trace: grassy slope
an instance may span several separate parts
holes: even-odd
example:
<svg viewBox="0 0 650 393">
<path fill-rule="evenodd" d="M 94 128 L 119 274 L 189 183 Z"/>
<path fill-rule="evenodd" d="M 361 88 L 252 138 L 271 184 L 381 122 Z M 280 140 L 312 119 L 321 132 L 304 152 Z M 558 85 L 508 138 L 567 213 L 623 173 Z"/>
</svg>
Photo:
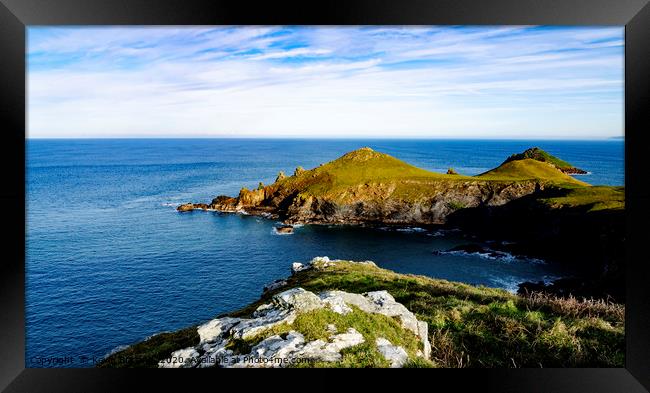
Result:
<svg viewBox="0 0 650 393">
<path fill-rule="evenodd" d="M 376 290 L 387 290 L 400 302 L 430 324 L 429 332 L 432 345 L 432 364 L 422 362 L 411 366 L 462 367 L 624 367 L 624 306 L 591 301 L 583 302 L 572 299 L 559 299 L 539 296 L 531 297 L 516 296 L 499 289 L 480 287 L 419 276 L 400 274 L 367 265 L 340 262 L 334 266 L 301 272 L 291 277 L 286 287 L 264 295 L 260 300 L 230 315 L 240 317 L 247 317 L 260 305 L 269 301 L 273 294 L 291 287 L 299 286 L 314 292 L 333 289 L 359 293 Z M 334 323 L 341 329 L 347 326 L 359 327 L 364 335 L 385 335 L 404 345 L 412 353 L 415 343 L 406 338 L 400 342 L 395 336 L 399 330 L 389 321 L 357 320 L 363 316 L 354 315 L 348 320 L 327 311 L 319 311 L 304 317 L 297 328 L 316 338 L 320 337 L 327 323 Z M 100 366 L 109 367 L 130 365 L 115 362 L 121 355 L 135 357 L 138 366 L 155 367 L 157 360 L 169 355 L 172 350 L 186 347 L 193 328 L 188 328 L 176 333 L 150 339 L 113 356 Z M 344 362 L 337 364 L 315 364 L 315 366 L 385 366 L 372 348 L 361 346 L 345 351 Z M 198 343 L 198 336 L 194 336 L 194 344 Z"/>
<path fill-rule="evenodd" d="M 554 156 L 553 156 L 541 149 L 536 147 L 525 150 L 523 153 L 514 154 L 509 157 L 506 162 L 517 160 L 527 159 L 531 159 L 543 162 L 547 162 L 552 164 L 559 169 L 567 170 L 575 167 L 571 164 Z"/>
<path fill-rule="evenodd" d="M 283 187 L 299 190 L 304 194 L 342 199 L 355 194 L 375 195 L 380 198 L 389 195 L 408 199 L 429 195 L 452 182 L 460 183 L 469 182 L 510 182 L 536 180 L 541 180 L 554 183 L 558 185 L 587 186 L 589 185 L 561 172 L 550 165 L 530 159 L 506 163 L 493 170 L 477 176 L 449 175 L 421 169 L 386 154 L 380 153 L 367 148 L 363 148 L 350 152 L 335 160 L 314 169 L 305 171 L 296 176 L 287 177 L 277 183 Z"/>
<path fill-rule="evenodd" d="M 592 212 L 604 210 L 619 210 L 624 209 L 625 203 L 625 187 L 597 186 L 592 187 L 585 187 L 567 188 L 557 197 L 540 198 L 538 201 L 551 208 L 583 208 L 588 212 Z"/>
<path fill-rule="evenodd" d="M 588 186 L 588 184 L 578 180 L 569 175 L 563 173 L 551 165 L 543 162 L 532 159 L 523 159 L 507 162 L 494 169 L 479 175 L 476 177 L 486 180 L 505 180 L 544 179 L 562 185 L 577 185 Z"/>
</svg>

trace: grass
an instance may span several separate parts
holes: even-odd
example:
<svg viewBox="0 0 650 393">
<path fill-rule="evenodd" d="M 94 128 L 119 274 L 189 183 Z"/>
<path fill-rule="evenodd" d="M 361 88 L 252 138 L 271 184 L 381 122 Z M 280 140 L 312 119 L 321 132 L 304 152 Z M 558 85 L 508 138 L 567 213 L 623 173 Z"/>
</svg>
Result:
<svg viewBox="0 0 650 393">
<path fill-rule="evenodd" d="M 536 147 L 525 150 L 523 153 L 514 154 L 507 158 L 505 162 L 515 161 L 516 160 L 531 159 L 552 164 L 557 168 L 562 170 L 566 170 L 574 168 L 574 166 L 567 162 L 556 157 L 551 155 L 543 150 Z"/>
<path fill-rule="evenodd" d="M 477 177 L 486 180 L 528 180 L 542 179 L 553 182 L 560 185 L 578 186 L 590 186 L 586 183 L 578 180 L 560 171 L 551 164 L 528 158 L 514 161 L 508 161 L 496 168 L 482 174 Z"/>
<path fill-rule="evenodd" d="M 625 187 L 600 186 L 568 188 L 559 191 L 560 195 L 546 198 L 540 198 L 538 201 L 551 208 L 583 208 L 588 212 L 603 210 L 622 210 L 625 206 Z"/>
<path fill-rule="evenodd" d="M 343 333 L 349 328 L 353 328 L 363 335 L 365 342 L 342 351 L 342 359 L 338 362 L 309 362 L 295 363 L 296 367 L 386 367 L 390 366 L 376 348 L 375 340 L 381 336 L 395 345 L 402 346 L 407 352 L 411 360 L 415 361 L 417 351 L 422 349 L 418 338 L 412 332 L 404 330 L 396 319 L 379 314 L 364 313 L 352 305 L 353 311 L 345 315 L 338 314 L 328 309 L 320 309 L 307 312 L 299 315 L 292 325 L 284 324 L 279 325 L 249 340 L 249 345 L 252 347 L 264 339 L 272 336 L 285 334 L 292 330 L 297 331 L 304 335 L 306 341 L 320 340 L 327 341 L 332 334 Z M 417 364 L 432 367 L 433 363 L 423 360 Z M 336 326 L 336 333 L 328 332 L 329 324 Z"/>
<path fill-rule="evenodd" d="M 608 302 L 572 298 L 564 299 L 537 294 L 518 296 L 499 289 L 476 286 L 419 276 L 400 274 L 372 266 L 338 261 L 334 266 L 324 267 L 317 264 L 315 269 L 300 272 L 289 278 L 287 287 L 265 294 L 259 301 L 228 315 L 238 317 L 248 317 L 260 305 L 269 302 L 273 294 L 289 288 L 298 286 L 316 293 L 332 289 L 358 293 L 385 289 L 421 319 L 429 323 L 429 333 L 432 346 L 432 362 L 423 362 L 412 356 L 408 367 L 624 367 L 624 306 Z M 327 310 L 318 310 L 298 317 L 293 326 L 279 326 L 257 338 L 257 342 L 270 335 L 284 333 L 290 329 L 301 331 L 308 339 L 325 338 L 327 324 L 334 323 L 340 333 L 352 325 L 366 337 L 366 344 L 345 350 L 343 360 L 335 364 L 308 363 L 314 367 L 357 367 L 386 365 L 370 344 L 378 334 L 397 345 L 403 345 L 411 355 L 417 348 L 417 342 L 411 332 L 404 332 L 394 320 L 379 316 L 369 316 L 357 310 L 345 317 Z M 166 357 L 173 350 L 186 347 L 188 334 L 186 329 L 175 335 L 162 336 L 156 341 L 149 340 L 126 350 L 128 355 L 141 360 L 149 359 L 148 367 L 155 367 L 157 361 L 152 355 Z M 104 366 L 125 366 L 109 359 Z M 247 349 L 256 342 L 236 344 Z M 146 364 L 140 360 L 137 365 Z"/>
<path fill-rule="evenodd" d="M 435 195 L 453 184 L 496 182 L 509 182 L 539 180 L 559 185 L 588 186 L 588 184 L 577 180 L 547 163 L 529 159 L 508 162 L 493 170 L 477 176 L 449 175 L 421 169 L 384 153 L 377 152 L 369 148 L 362 148 L 348 153 L 337 159 L 310 170 L 298 171 L 292 176 L 279 180 L 274 186 L 294 190 L 304 199 L 310 196 L 327 197 L 332 200 L 345 201 L 364 199 L 375 199 L 379 200 L 389 197 L 394 197 L 409 200 Z"/>
</svg>

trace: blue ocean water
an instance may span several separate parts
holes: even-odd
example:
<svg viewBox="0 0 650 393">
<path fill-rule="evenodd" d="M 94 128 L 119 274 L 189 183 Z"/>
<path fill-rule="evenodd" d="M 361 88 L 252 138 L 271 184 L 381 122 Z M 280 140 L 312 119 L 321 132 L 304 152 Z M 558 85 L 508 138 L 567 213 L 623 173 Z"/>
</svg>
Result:
<svg viewBox="0 0 650 393">
<path fill-rule="evenodd" d="M 270 185 L 280 170 L 290 173 L 299 165 L 309 169 L 365 145 L 423 168 L 442 172 L 453 166 L 461 174 L 475 175 L 498 165 L 509 155 L 535 145 L 591 173 L 579 178 L 592 184 L 624 185 L 624 141 L 370 140 L 126 139 L 122 140 L 27 140 L 26 187 L 27 227 L 26 256 L 26 367 L 86 367 L 118 346 L 130 344 L 156 333 L 182 328 L 242 307 L 258 298 L 265 283 L 289 275 L 291 261 L 307 261 L 316 256 L 372 261 L 395 271 L 505 288 L 512 291 L 520 281 L 550 279 L 569 273 L 561 267 L 533 260 L 492 260 L 474 256 L 431 254 L 435 250 L 443 250 L 468 241 L 461 234 L 387 230 L 349 227 L 303 226 L 292 235 L 275 235 L 273 229 L 275 222 L 255 217 L 207 212 L 177 213 L 174 206 L 187 201 L 209 201 L 218 194 L 236 195 L 242 186 L 255 188 L 260 180 Z"/>
</svg>

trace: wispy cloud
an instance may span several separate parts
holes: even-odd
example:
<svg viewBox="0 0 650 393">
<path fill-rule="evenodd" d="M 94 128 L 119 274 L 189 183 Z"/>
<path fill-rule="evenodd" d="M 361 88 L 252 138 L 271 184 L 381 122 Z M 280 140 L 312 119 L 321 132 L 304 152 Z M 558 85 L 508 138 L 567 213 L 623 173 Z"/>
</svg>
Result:
<svg viewBox="0 0 650 393">
<path fill-rule="evenodd" d="M 623 28 L 611 28 L 506 26 L 502 27 L 307 27 L 252 27 L 30 28 L 28 32 L 28 137 L 195 136 L 345 136 L 602 138 L 623 134 Z"/>
</svg>

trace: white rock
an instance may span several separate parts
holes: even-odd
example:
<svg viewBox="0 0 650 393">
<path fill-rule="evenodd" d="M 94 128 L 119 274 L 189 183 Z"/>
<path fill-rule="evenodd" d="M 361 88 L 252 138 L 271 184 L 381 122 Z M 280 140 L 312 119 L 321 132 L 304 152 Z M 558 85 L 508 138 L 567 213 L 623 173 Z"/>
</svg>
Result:
<svg viewBox="0 0 650 393">
<path fill-rule="evenodd" d="M 303 346 L 301 350 L 295 353 L 294 355 L 296 359 L 304 359 L 314 361 L 335 362 L 341 360 L 342 356 L 338 351 L 331 350 L 327 347 L 327 343 L 320 339 L 313 341 L 309 342 Z"/>
<path fill-rule="evenodd" d="M 426 359 L 430 359 L 431 353 L 431 345 L 429 340 L 428 331 L 428 323 L 424 321 L 418 321 L 418 336 L 419 336 L 423 346 L 422 356 Z"/>
<path fill-rule="evenodd" d="M 376 341 L 377 348 L 384 358 L 391 363 L 391 367 L 396 368 L 402 367 L 408 359 L 408 355 L 404 348 L 399 346 L 392 345 L 391 342 L 384 338 L 377 338 Z"/>
<path fill-rule="evenodd" d="M 205 352 L 199 359 L 197 363 L 197 368 L 220 367 L 226 367 L 233 363 L 233 351 L 225 348 L 229 340 L 224 339 L 216 343 L 210 344 L 204 344 L 203 348 Z"/>
<path fill-rule="evenodd" d="M 243 319 L 231 329 L 230 333 L 234 338 L 243 339 L 249 339 L 273 327 L 284 323 L 291 324 L 295 320 L 296 314 L 294 311 L 284 310 L 280 310 L 273 308 L 264 312 L 263 315 L 250 319 Z"/>
<path fill-rule="evenodd" d="M 311 292 L 307 291 L 302 288 L 293 288 L 275 295 L 273 299 L 275 305 L 283 309 L 295 310 L 299 312 L 304 312 L 313 310 L 323 308 L 324 304 L 318 296 Z"/>
<path fill-rule="evenodd" d="M 295 262 L 292 265 L 292 273 L 294 274 L 301 271 L 307 270 L 311 268 L 311 266 L 307 265 L 308 266 L 301 264 L 303 263 Z"/>
<path fill-rule="evenodd" d="M 220 337 L 236 324 L 240 322 L 240 318 L 234 318 L 226 317 L 222 318 L 214 319 L 202 325 L 200 325 L 197 329 L 200 339 L 200 344 L 217 340 Z"/>
<path fill-rule="evenodd" d="M 376 305 L 377 309 L 375 312 L 391 317 L 399 317 L 401 322 L 401 326 L 411 331 L 416 335 L 419 335 L 418 325 L 418 321 L 415 315 L 411 312 L 403 305 L 395 301 L 395 300 L 386 290 L 382 291 L 369 292 L 365 295 Z"/>
<path fill-rule="evenodd" d="M 339 314 L 344 315 L 349 314 L 347 313 L 352 312 L 352 308 L 348 306 L 341 296 L 338 296 L 329 292 L 321 293 L 320 297 L 323 303 L 333 311 Z"/>
<path fill-rule="evenodd" d="M 337 333 L 338 329 L 337 328 L 334 324 L 328 324 L 326 328 L 327 331 L 332 334 Z"/>
<path fill-rule="evenodd" d="M 332 342 L 326 345 L 327 350 L 339 352 L 343 349 L 361 344 L 361 343 L 365 342 L 363 335 L 353 328 L 350 328 L 344 333 L 331 336 Z"/>
<path fill-rule="evenodd" d="M 313 265 L 313 264 L 318 263 L 326 263 L 331 262 L 329 258 L 327 256 L 319 257 L 317 256 L 312 259 L 310 263 Z"/>
<path fill-rule="evenodd" d="M 360 294 L 351 293 L 335 290 L 330 291 L 325 291 L 320 294 L 321 298 L 339 298 L 348 305 L 353 305 L 365 312 L 374 313 L 376 310 L 376 305 L 367 298 Z"/>
<path fill-rule="evenodd" d="M 287 361 L 293 357 L 292 354 L 298 351 L 303 345 L 305 341 L 303 335 L 295 331 L 290 331 L 284 339 L 280 335 L 275 335 L 265 339 L 252 348 L 248 361 L 250 363 L 259 363 L 265 367 L 280 367 L 288 365 Z M 267 361 L 252 361 L 256 358 L 262 358 Z"/>
<path fill-rule="evenodd" d="M 169 358 L 159 361 L 158 366 L 160 368 L 189 368 L 193 367 L 197 364 L 199 357 L 199 353 L 192 347 L 182 349 L 172 352 Z"/>
</svg>

